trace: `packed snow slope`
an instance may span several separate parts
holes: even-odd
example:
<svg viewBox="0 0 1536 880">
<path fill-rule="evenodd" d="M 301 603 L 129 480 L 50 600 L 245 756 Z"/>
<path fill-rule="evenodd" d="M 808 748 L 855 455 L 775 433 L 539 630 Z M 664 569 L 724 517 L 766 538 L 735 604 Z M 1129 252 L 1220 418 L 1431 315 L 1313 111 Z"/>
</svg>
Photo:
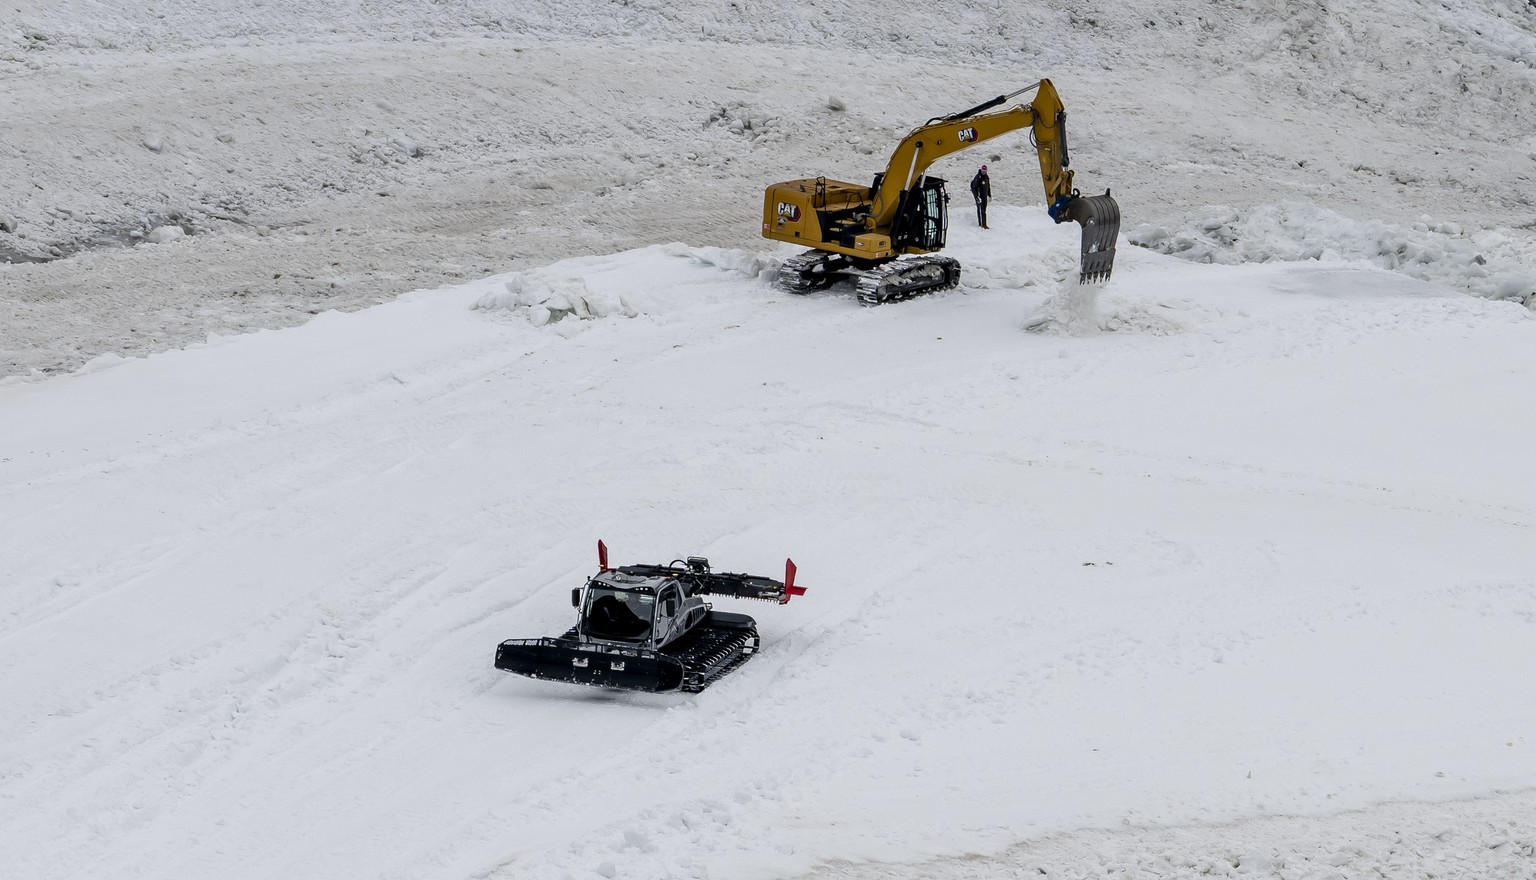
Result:
<svg viewBox="0 0 1536 880">
<path fill-rule="evenodd" d="M 1086 190 L 1114 189 L 1130 227 L 1249 215 L 1295 200 L 1363 222 L 1455 224 L 1467 238 L 1498 228 L 1520 241 L 1529 267 L 1536 200 L 1536 8 L 1526 0 L 1419 0 L 1171 2 L 894 0 L 878 8 L 840 2 L 569 0 L 395 2 L 7 0 L 0 26 L 0 376 L 66 373 L 103 351 L 137 356 L 224 334 L 298 323 L 317 313 L 566 258 L 673 241 L 734 248 L 753 246 L 764 185 L 814 174 L 868 181 L 914 124 L 1051 76 L 1069 108 L 1077 181 Z M 979 162 L 990 162 L 1000 203 L 1033 204 L 1043 197 L 1027 138 L 1014 135 L 947 163 L 937 172 L 964 180 Z"/>
<path fill-rule="evenodd" d="M 796 299 L 764 280 L 780 253 L 667 245 L 573 260 L 136 360 L 104 356 L 73 376 L 0 386 L 0 553 L 6 575 L 0 634 L 0 812 L 10 877 L 628 878 L 917 875 L 865 863 L 926 861 L 927 876 L 1095 876 L 1152 865 L 1165 876 L 1267 871 L 1273 876 L 1530 876 L 1536 819 L 1536 708 L 1525 696 L 1536 661 L 1535 429 L 1536 319 L 1520 304 L 1479 298 L 1356 260 L 1208 266 L 1128 247 L 1102 293 L 1072 287 L 1077 237 L 1036 210 L 999 206 L 991 231 L 956 224 L 952 249 L 970 272 L 962 289 L 890 307 L 860 309 L 845 288 Z M 810 593 L 785 606 L 721 603 L 759 618 L 762 654 L 700 696 L 645 696 L 534 682 L 492 668 L 499 639 L 559 633 L 571 622 L 567 591 L 593 570 L 599 536 L 622 562 L 702 554 L 724 569 L 775 575 L 792 554 Z M 1325 843 L 1339 826 L 1388 843 Z M 1153 849 L 1125 837 L 1125 824 L 1152 829 Z M 1355 819 L 1339 811 L 1422 800 Z"/>
</svg>

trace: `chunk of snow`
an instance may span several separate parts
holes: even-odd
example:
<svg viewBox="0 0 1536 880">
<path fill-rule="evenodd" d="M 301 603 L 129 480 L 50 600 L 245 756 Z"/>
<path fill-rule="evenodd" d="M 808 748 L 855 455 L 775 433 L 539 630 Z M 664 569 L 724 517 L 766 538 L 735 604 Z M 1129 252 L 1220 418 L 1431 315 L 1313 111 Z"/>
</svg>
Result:
<svg viewBox="0 0 1536 880">
<path fill-rule="evenodd" d="M 504 310 L 523 313 L 536 327 L 571 316 L 583 319 L 599 318 L 614 315 L 633 318 L 638 313 L 619 295 L 593 294 L 582 277 L 564 277 L 536 270 L 516 275 L 504 284 L 504 290 L 487 293 L 476 302 L 475 308 L 483 310 Z"/>
<path fill-rule="evenodd" d="M 146 235 L 145 240 L 155 244 L 162 244 L 170 242 L 184 236 L 186 232 L 178 225 L 165 225 L 154 228 Z"/>
<path fill-rule="evenodd" d="M 127 363 L 131 360 L 113 352 L 106 352 L 91 359 L 81 366 L 76 372 L 80 374 L 94 373 L 113 368 Z"/>
<path fill-rule="evenodd" d="M 390 141 L 393 147 L 406 156 L 412 158 L 418 158 L 421 154 L 421 149 L 418 143 L 409 137 L 401 136 L 397 136 Z"/>
</svg>

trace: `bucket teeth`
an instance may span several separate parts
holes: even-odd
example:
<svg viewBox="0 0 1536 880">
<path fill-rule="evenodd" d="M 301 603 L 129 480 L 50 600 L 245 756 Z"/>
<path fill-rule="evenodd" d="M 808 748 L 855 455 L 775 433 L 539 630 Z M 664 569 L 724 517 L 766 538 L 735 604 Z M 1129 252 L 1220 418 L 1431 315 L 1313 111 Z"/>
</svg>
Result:
<svg viewBox="0 0 1536 880">
<path fill-rule="evenodd" d="M 1106 282 L 1111 277 L 1120 222 L 1120 211 L 1117 203 L 1107 190 L 1103 195 L 1074 198 L 1067 207 L 1067 217 L 1082 225 L 1082 240 L 1080 266 L 1080 284 L 1094 284 Z"/>
</svg>

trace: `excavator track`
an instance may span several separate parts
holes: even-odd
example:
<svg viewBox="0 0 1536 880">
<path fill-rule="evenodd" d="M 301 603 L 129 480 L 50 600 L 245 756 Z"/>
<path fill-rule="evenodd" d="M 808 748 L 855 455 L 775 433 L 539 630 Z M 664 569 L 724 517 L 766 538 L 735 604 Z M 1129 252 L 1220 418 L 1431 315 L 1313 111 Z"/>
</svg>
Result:
<svg viewBox="0 0 1536 880">
<path fill-rule="evenodd" d="M 871 306 L 910 299 L 936 291 L 954 288 L 958 285 L 961 273 L 960 263 L 953 258 L 931 255 L 910 255 L 873 269 L 851 274 L 857 278 L 857 298 L 862 305 Z"/>
<path fill-rule="evenodd" d="M 840 279 L 842 270 L 847 269 L 847 259 L 839 255 L 823 251 L 811 251 L 786 259 L 780 266 L 778 277 L 779 284 L 785 289 L 793 293 L 804 294 L 827 287 Z"/>
</svg>

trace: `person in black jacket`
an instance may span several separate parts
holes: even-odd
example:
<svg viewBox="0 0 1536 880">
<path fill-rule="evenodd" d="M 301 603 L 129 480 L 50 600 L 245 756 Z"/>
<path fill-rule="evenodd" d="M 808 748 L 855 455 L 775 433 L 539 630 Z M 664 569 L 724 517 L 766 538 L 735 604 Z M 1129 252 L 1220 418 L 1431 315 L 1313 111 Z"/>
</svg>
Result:
<svg viewBox="0 0 1536 880">
<path fill-rule="evenodd" d="M 986 212 L 988 202 L 991 196 L 991 188 L 987 165 L 982 165 L 971 181 L 970 188 L 976 202 L 978 222 L 979 226 L 984 229 L 988 228 Z"/>
</svg>

